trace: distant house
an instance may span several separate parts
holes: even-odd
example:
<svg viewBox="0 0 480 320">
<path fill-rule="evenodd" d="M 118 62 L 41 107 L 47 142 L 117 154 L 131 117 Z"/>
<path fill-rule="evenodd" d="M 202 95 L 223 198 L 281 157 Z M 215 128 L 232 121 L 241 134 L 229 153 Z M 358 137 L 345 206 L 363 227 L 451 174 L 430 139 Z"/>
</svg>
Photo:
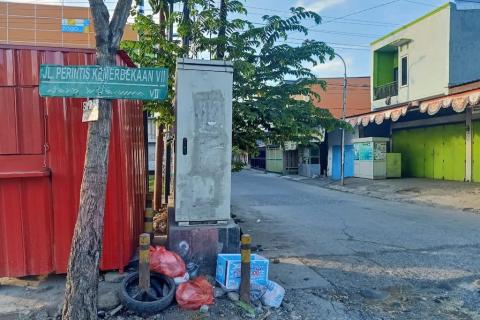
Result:
<svg viewBox="0 0 480 320">
<path fill-rule="evenodd" d="M 371 44 L 372 56 L 372 110 L 379 109 L 423 99 L 448 95 L 450 88 L 479 80 L 480 70 L 479 56 L 480 44 L 478 40 L 478 33 L 480 29 L 480 10 L 457 10 L 455 3 L 447 3 L 424 16 L 382 37 Z"/>
<path fill-rule="evenodd" d="M 320 157 L 320 174 L 329 176 L 334 179 L 339 179 L 341 174 L 341 130 L 336 130 L 326 134 L 324 142 L 319 145 Z M 369 112 L 371 107 L 370 98 L 370 77 L 348 77 L 347 82 L 346 115 L 348 117 Z M 321 101 L 313 101 L 318 108 L 328 109 L 335 118 L 342 119 L 343 81 L 343 77 L 340 78 L 328 78 L 324 79 L 327 83 L 327 90 L 323 92 L 319 85 L 312 87 L 314 92 L 319 93 L 321 97 Z M 355 136 L 349 132 L 346 134 L 345 147 L 346 152 L 345 165 L 345 177 L 353 176 L 353 146 L 350 139 Z"/>
<path fill-rule="evenodd" d="M 464 181 L 480 181 L 480 154 L 477 149 L 480 144 L 480 65 L 479 61 L 480 53 L 480 4 L 472 1 L 458 1 L 448 3 L 371 43 L 372 72 L 371 77 L 371 112 L 349 118 L 350 123 L 356 127 L 360 137 L 386 137 L 390 139 L 390 152 L 401 153 L 403 176 Z"/>
<path fill-rule="evenodd" d="M 327 167 L 332 167 L 332 162 L 328 159 L 333 157 L 332 150 L 336 152 L 340 142 L 330 145 L 328 143 L 329 139 L 336 143 L 335 137 L 340 133 L 335 131 L 331 133 L 323 132 L 323 143 L 313 143 L 307 146 L 303 146 L 291 143 L 287 144 L 284 149 L 273 146 L 266 146 L 260 149 L 260 155 L 252 159 L 252 166 L 263 166 L 268 171 L 286 174 L 298 174 L 311 177 L 327 174 Z M 347 88 L 346 111 L 347 116 L 351 116 L 364 113 L 370 111 L 370 77 L 351 77 L 347 79 Z M 339 78 L 323 78 L 327 85 L 326 91 L 318 85 L 312 86 L 312 91 L 318 93 L 322 99 L 314 99 L 314 105 L 320 108 L 328 109 L 335 118 L 342 118 L 343 82 L 343 77 Z M 296 97 L 299 99 L 308 99 L 311 97 Z M 333 136 L 333 140 L 328 137 Z M 264 156 L 264 159 L 259 157 Z"/>
</svg>

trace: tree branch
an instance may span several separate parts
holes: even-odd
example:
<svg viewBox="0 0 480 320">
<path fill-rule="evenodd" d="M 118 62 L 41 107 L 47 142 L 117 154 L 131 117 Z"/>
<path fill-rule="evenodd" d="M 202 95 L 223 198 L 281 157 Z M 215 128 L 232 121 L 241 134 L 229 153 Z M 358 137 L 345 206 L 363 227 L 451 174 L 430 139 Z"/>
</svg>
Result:
<svg viewBox="0 0 480 320">
<path fill-rule="evenodd" d="M 110 38 L 110 48 L 117 50 L 120 44 L 124 32 L 124 28 L 130 13 L 132 2 L 132 0 L 119 0 L 116 5 L 112 19 L 109 26 Z M 89 0 L 92 1 L 100 1 L 98 0 Z"/>
<path fill-rule="evenodd" d="M 89 0 L 91 14 L 92 14 L 94 25 L 96 37 L 96 42 L 98 46 L 99 43 L 104 44 L 108 44 L 108 33 L 109 13 L 107 8 L 102 0 Z"/>
</svg>

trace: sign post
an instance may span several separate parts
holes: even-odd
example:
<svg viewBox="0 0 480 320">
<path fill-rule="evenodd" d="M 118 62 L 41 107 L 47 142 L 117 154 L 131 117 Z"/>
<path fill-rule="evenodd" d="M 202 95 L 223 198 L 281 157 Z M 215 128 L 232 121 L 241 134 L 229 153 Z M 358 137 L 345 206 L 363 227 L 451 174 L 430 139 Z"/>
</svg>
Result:
<svg viewBox="0 0 480 320">
<path fill-rule="evenodd" d="M 40 70 L 40 83 L 39 88 L 40 96 L 49 97 L 97 98 L 110 99 L 153 100 L 164 100 L 167 98 L 168 86 L 168 68 L 135 68 L 112 66 L 72 66 L 50 65 L 41 65 Z"/>
</svg>

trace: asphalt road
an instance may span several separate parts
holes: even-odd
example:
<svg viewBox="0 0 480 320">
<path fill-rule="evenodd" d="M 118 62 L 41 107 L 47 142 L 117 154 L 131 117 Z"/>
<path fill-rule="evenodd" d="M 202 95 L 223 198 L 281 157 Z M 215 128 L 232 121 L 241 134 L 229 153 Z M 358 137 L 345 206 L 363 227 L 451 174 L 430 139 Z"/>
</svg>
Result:
<svg viewBox="0 0 480 320">
<path fill-rule="evenodd" d="M 287 312 L 291 312 L 290 318 L 307 319 L 480 319 L 480 215 L 442 208 L 389 201 L 330 190 L 257 171 L 245 170 L 232 176 L 232 211 L 240 221 L 243 231 L 252 234 L 254 245 L 260 245 L 260 254 L 271 258 L 270 277 L 287 288 Z"/>
</svg>

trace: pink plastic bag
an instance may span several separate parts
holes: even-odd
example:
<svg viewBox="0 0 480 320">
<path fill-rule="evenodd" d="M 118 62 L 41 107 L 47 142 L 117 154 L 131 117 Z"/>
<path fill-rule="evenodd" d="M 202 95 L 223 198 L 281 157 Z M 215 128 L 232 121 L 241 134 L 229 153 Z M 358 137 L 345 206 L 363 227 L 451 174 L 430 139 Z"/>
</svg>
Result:
<svg viewBox="0 0 480 320">
<path fill-rule="evenodd" d="M 180 307 L 184 309 L 191 310 L 195 310 L 199 309 L 203 305 L 209 305 L 214 304 L 214 300 L 213 287 L 205 278 L 200 276 L 190 281 L 180 284 L 177 289 L 176 294 L 176 300 Z"/>
<path fill-rule="evenodd" d="M 183 260 L 180 256 L 173 252 L 167 250 L 162 246 L 153 247 L 153 245 L 150 249 L 150 270 L 167 276 L 173 278 L 177 277 L 184 276 L 186 272 L 185 264 Z"/>
</svg>

